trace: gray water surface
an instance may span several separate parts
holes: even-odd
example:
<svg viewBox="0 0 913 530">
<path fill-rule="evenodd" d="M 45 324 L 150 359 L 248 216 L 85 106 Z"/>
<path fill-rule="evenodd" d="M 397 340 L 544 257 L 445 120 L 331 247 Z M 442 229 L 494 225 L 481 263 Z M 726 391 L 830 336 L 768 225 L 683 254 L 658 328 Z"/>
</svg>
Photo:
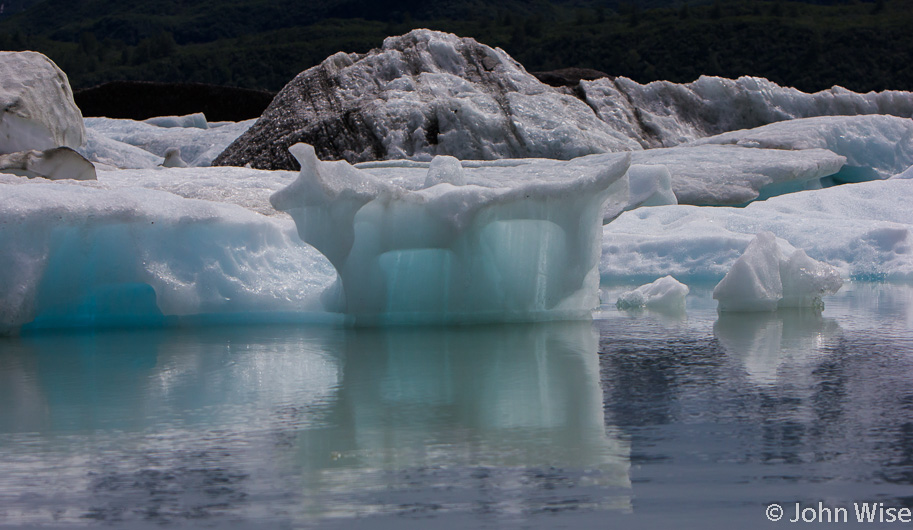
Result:
<svg viewBox="0 0 913 530">
<path fill-rule="evenodd" d="M 821 312 L 795 311 L 748 315 L 718 315 L 707 289 L 694 289 L 685 314 L 621 313 L 610 305 L 620 288 L 604 288 L 605 305 L 593 321 L 528 325 L 353 330 L 324 326 L 242 326 L 56 333 L 0 339 L 0 527 L 219 528 L 464 528 L 468 527 L 597 528 L 770 528 L 789 524 L 796 506 L 848 507 L 854 527 L 853 502 L 883 502 L 885 507 L 913 507 L 913 286 L 865 283 L 847 285 Z M 764 509 L 774 502 L 785 508 L 784 520 L 768 522 Z"/>
</svg>

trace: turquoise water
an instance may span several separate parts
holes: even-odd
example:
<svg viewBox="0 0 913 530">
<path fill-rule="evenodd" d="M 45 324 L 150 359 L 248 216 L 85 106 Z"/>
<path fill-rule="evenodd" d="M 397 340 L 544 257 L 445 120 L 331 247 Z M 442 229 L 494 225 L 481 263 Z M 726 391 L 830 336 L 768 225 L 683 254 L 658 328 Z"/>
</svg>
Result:
<svg viewBox="0 0 913 530">
<path fill-rule="evenodd" d="M 794 503 L 844 506 L 871 500 L 899 507 L 913 505 L 913 286 L 859 282 L 828 299 L 824 313 L 798 312 L 719 317 L 707 289 L 695 289 L 686 314 L 624 313 L 607 304 L 592 322 L 357 331 L 330 326 L 235 326 L 50 333 L 0 339 L 0 527 L 380 528 L 552 527 L 692 528 L 773 527 L 764 514 L 769 503 L 782 503 L 789 519 Z M 604 287 L 604 299 L 611 302 L 618 289 Z"/>
</svg>

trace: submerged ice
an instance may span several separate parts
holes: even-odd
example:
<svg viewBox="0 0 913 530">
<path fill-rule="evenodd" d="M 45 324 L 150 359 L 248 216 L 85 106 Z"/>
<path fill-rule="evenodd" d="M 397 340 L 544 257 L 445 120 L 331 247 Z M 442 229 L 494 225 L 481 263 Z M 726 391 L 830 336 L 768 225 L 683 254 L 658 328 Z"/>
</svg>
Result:
<svg viewBox="0 0 913 530">
<path fill-rule="evenodd" d="M 590 160 L 564 162 L 543 160 L 524 163 L 465 168 L 454 158 L 440 157 L 432 161 L 421 181 L 414 172 L 404 171 L 406 180 L 383 179 L 343 162 L 321 162 L 310 145 L 296 144 L 291 150 L 302 166 L 298 180 L 272 197 L 273 206 L 293 215 L 301 238 L 322 252 L 335 267 L 340 277 L 335 304 L 359 323 L 437 323 L 584 318 L 598 305 L 599 232 L 602 225 L 604 203 L 612 192 L 611 185 L 624 177 L 630 158 L 622 154 L 595 164 Z"/>
</svg>

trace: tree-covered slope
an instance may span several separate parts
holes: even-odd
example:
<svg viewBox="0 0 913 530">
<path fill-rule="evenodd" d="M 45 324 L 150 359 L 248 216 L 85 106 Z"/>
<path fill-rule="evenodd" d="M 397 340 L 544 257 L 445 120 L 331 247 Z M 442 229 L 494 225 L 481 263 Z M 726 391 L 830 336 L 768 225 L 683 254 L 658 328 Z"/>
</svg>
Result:
<svg viewBox="0 0 913 530">
<path fill-rule="evenodd" d="M 838 84 L 854 90 L 913 89 L 913 0 L 891 0 L 815 3 L 781 0 L 720 0 L 646 9 L 639 6 L 668 4 L 669 0 L 650 0 L 651 4 L 629 4 L 582 0 L 505 0 L 495 3 L 478 0 L 315 0 L 306 3 L 295 0 L 151 0 L 129 3 L 112 0 L 46 0 L 0 22 L 0 49 L 33 49 L 46 53 L 65 70 L 76 88 L 122 79 L 208 83 L 277 90 L 300 72 L 338 51 L 365 52 L 380 45 L 386 36 L 402 34 L 417 26 L 448 31 L 503 48 L 533 72 L 573 66 L 591 68 L 645 82 L 658 79 L 687 82 L 703 74 L 733 77 L 746 74 L 764 77 L 811 92 Z"/>
</svg>

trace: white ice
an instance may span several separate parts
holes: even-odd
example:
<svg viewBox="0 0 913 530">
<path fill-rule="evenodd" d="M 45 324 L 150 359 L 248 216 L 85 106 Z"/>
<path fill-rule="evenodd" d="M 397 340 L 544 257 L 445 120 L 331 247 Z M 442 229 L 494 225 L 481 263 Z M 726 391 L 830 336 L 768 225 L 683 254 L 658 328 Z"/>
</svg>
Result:
<svg viewBox="0 0 913 530">
<path fill-rule="evenodd" d="M 32 150 L 42 151 L 59 147 L 80 148 L 85 142 L 85 129 L 81 113 L 75 104 L 66 75 L 47 56 L 34 52 L 0 52 L 0 154 Z"/>
<path fill-rule="evenodd" d="M 913 281 L 913 218 L 909 210 L 909 198 L 913 196 L 913 180 L 890 179 L 795 193 L 753 203 L 743 208 L 718 207 L 711 208 L 682 205 L 638 209 L 625 213 L 605 227 L 600 268 L 603 279 L 609 281 L 625 281 L 655 278 L 669 273 L 682 280 L 719 281 L 759 231 L 770 231 L 776 235 L 785 254 L 800 247 L 812 258 L 834 265 L 843 278 Z"/>
<path fill-rule="evenodd" d="M 118 168 L 140 169 L 160 165 L 169 149 L 179 148 L 182 160 L 190 166 L 199 167 L 209 166 L 214 158 L 220 154 L 225 148 L 252 125 L 256 120 L 223 123 L 206 128 L 192 126 L 178 127 L 166 127 L 140 121 L 106 118 L 86 118 L 85 123 L 88 131 L 89 141 L 85 148 L 79 151 L 91 161 Z"/>
<path fill-rule="evenodd" d="M 812 148 L 797 150 L 765 149 L 750 149 L 739 146 L 723 145 L 699 145 L 701 146 L 651 149 L 632 153 L 632 164 L 664 165 L 671 173 L 671 187 L 679 204 L 710 205 L 736 205 L 787 193 L 821 187 L 821 179 L 838 173 L 844 165 L 845 158 L 829 150 Z"/>
<path fill-rule="evenodd" d="M 92 163 L 73 150 L 67 147 L 59 147 L 42 151 L 36 150 L 22 151 L 4 155 L 0 153 L 0 173 L 7 173 L 31 178 L 40 177 L 52 180 L 70 179 L 77 180 L 96 180 L 96 169 Z"/>
<path fill-rule="evenodd" d="M 865 116 L 828 116 L 784 121 L 749 130 L 735 131 L 695 141 L 692 145 L 715 144 L 728 144 L 746 147 L 787 150 L 826 149 L 846 158 L 846 165 L 836 178 L 838 182 L 855 182 L 886 178 L 903 171 L 913 164 L 913 119 L 890 116 L 869 115 Z"/>
<path fill-rule="evenodd" d="M 569 162 L 545 160 L 465 169 L 453 158 L 434 160 L 420 181 L 414 171 L 403 170 L 405 181 L 380 177 L 345 162 L 319 162 L 311 146 L 297 143 L 291 151 L 303 167 L 297 181 L 271 197 L 276 209 L 289 212 L 296 221 L 300 237 L 323 253 L 339 273 L 338 308 L 362 323 L 428 323 L 558 319 L 587 317 L 598 304 L 598 233 L 602 226 L 603 205 L 611 193 L 610 186 L 624 176 L 631 158 L 621 154 L 595 164 L 591 157 Z"/>
<path fill-rule="evenodd" d="M 209 125 L 205 116 L 202 112 L 181 116 L 163 116 L 150 118 L 142 121 L 159 127 L 170 128 L 190 128 L 209 129 Z"/>
<path fill-rule="evenodd" d="M 684 311 L 686 297 L 690 291 L 688 287 L 671 276 L 667 275 L 649 284 L 643 285 L 633 290 L 622 293 L 617 299 L 616 307 L 623 310 L 627 310 L 644 308 L 663 311 Z"/>
<path fill-rule="evenodd" d="M 893 179 L 913 179 L 913 166 L 912 166 L 907 169 L 906 170 L 891 177 Z"/>
<path fill-rule="evenodd" d="M 448 181 L 454 184 L 465 183 L 465 172 L 457 170 L 456 165 L 471 169 L 498 168 L 513 168 L 519 175 L 523 168 L 533 168 L 535 173 L 542 173 L 542 169 L 556 165 L 548 159 L 510 159 L 486 161 L 457 161 L 455 157 L 437 156 L 432 163 L 406 160 L 384 161 L 361 163 L 354 166 L 386 182 L 392 183 L 410 190 L 417 190 L 430 185 L 447 173 L 441 173 L 446 160 L 450 167 L 449 172 L 453 172 L 456 180 Z M 640 207 L 673 204 L 678 204 L 672 189 L 672 176 L 664 165 L 631 165 L 625 175 L 611 185 L 609 198 L 603 211 L 604 224 L 609 222 L 623 212 Z M 576 163 L 581 167 L 597 168 L 616 163 L 619 154 L 605 154 L 577 158 Z M 432 164 L 437 166 L 432 170 Z"/>
<path fill-rule="evenodd" d="M 744 253 L 734 263 L 726 275 L 714 289 L 713 296 L 719 303 L 719 310 L 736 312 L 771 311 L 784 307 L 819 307 L 822 302 L 820 297 L 838 292 L 843 282 L 837 269 L 825 263 L 809 258 L 803 250 L 797 249 L 788 254 L 782 252 L 772 232 L 760 232 L 749 244 Z"/>
<path fill-rule="evenodd" d="M 754 77 L 741 77 L 735 80 L 702 75 L 697 81 L 685 84 L 657 81 L 642 85 L 625 77 L 609 78 L 580 82 L 587 102 L 607 124 L 624 135 L 639 140 L 643 147 L 671 147 L 704 137 L 737 130 L 748 129 L 786 120 L 819 116 L 879 114 L 910 118 L 913 114 L 913 93 L 901 91 L 872 92 L 861 94 L 839 87 L 810 94 L 788 87 L 782 87 L 766 79 Z"/>
</svg>

